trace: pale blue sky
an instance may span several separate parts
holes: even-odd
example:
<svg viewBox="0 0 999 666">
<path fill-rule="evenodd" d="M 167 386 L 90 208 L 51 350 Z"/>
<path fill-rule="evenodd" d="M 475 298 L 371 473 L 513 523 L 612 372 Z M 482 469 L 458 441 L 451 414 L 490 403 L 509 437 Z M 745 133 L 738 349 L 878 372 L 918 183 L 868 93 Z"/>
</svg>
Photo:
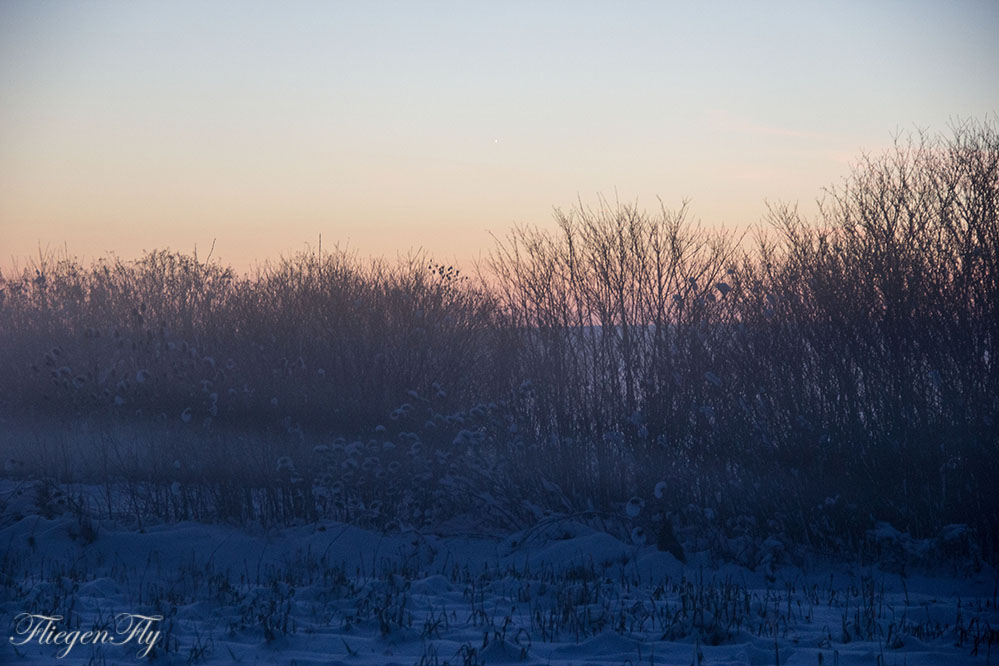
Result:
<svg viewBox="0 0 999 666">
<path fill-rule="evenodd" d="M 552 207 L 616 196 L 655 208 L 658 195 L 671 207 L 690 197 L 693 214 L 707 224 L 746 225 L 760 221 L 766 198 L 812 202 L 824 186 L 840 179 L 861 150 L 883 150 L 898 130 L 945 130 L 950 118 L 980 118 L 999 109 L 999 1 L 614 3 L 50 2 L 1 0 L 0 10 L 0 266 L 48 245 L 90 257 L 112 250 L 126 257 L 162 245 L 186 250 L 218 240 L 216 254 L 240 267 L 317 240 L 347 242 L 362 253 L 392 255 L 421 245 L 443 259 L 468 260 L 514 223 L 549 223 Z"/>
</svg>

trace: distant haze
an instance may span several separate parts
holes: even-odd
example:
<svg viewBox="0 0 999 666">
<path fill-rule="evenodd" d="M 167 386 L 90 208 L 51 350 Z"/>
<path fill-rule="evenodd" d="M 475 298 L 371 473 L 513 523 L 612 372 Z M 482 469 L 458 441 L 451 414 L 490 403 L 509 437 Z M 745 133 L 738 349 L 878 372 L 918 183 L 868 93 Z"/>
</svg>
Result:
<svg viewBox="0 0 999 666">
<path fill-rule="evenodd" d="M 999 1 L 546 3 L 118 2 L 48 2 L 4 0 L 0 11 L 0 268 L 49 246 L 89 258 L 113 251 L 126 258 L 160 246 L 203 252 L 217 239 L 216 255 L 240 269 L 317 242 L 346 244 L 363 254 L 393 256 L 421 246 L 442 260 L 466 262 L 491 245 L 489 231 L 502 235 L 514 223 L 550 223 L 552 207 L 617 198 L 651 208 L 690 200 L 693 215 L 709 225 L 745 226 L 759 222 L 767 200 L 798 200 L 807 209 L 825 186 L 839 181 L 862 150 L 881 151 L 898 131 L 945 130 L 952 119 L 985 117 L 999 108 Z"/>
</svg>

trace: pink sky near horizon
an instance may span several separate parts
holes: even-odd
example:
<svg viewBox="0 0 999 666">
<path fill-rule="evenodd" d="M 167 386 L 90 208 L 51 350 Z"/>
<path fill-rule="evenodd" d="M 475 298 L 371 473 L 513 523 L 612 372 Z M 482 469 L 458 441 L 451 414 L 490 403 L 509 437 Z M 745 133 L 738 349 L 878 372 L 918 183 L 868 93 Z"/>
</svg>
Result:
<svg viewBox="0 0 999 666">
<path fill-rule="evenodd" d="M 825 187 L 841 180 L 862 151 L 879 152 L 899 133 L 923 128 L 941 133 L 957 118 L 985 119 L 999 108 L 999 2 L 790 3 L 433 3 L 56 3 L 13 0 L 0 5 L 0 268 L 5 270 L 46 248 L 90 259 L 111 252 L 129 258 L 156 247 L 205 253 L 215 240 L 215 256 L 239 270 L 321 242 L 389 258 L 421 248 L 443 261 L 467 265 L 515 224 L 551 225 L 553 208 L 617 198 L 649 208 L 676 207 L 689 198 L 692 216 L 707 225 L 748 227 L 761 221 L 768 201 L 799 201 L 806 213 Z"/>
</svg>

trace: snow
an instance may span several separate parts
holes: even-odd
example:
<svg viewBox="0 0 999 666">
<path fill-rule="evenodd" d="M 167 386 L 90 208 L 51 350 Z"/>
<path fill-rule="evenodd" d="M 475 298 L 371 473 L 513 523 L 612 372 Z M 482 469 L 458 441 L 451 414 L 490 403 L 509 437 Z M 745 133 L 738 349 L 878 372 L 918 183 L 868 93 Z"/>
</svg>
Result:
<svg viewBox="0 0 999 666">
<path fill-rule="evenodd" d="M 187 523 L 136 526 L 90 519 L 78 511 L 42 512 L 4 481 L 0 536 L 3 552 L 0 607 L 13 636 L 14 618 L 24 612 L 64 616 L 63 628 L 88 630 L 123 612 L 165 617 L 159 625 L 162 635 L 149 657 L 157 663 L 404 664 L 776 664 L 986 664 L 986 644 L 973 656 L 975 638 L 983 640 L 983 627 L 999 625 L 994 599 L 996 571 L 954 565 L 948 570 L 900 574 L 874 567 L 831 563 L 813 557 L 792 565 L 780 557 L 784 547 L 777 538 L 762 542 L 770 558 L 758 571 L 714 559 L 710 552 L 690 553 L 686 565 L 651 545 L 628 543 L 587 523 L 567 517 L 549 519 L 519 533 L 490 536 L 405 530 L 383 533 L 331 521 L 273 529 Z M 137 663 L 138 645 L 77 645 L 56 662 L 57 645 L 0 643 L 0 663 Z M 881 538 L 905 538 L 885 524 L 877 529 Z"/>
<path fill-rule="evenodd" d="M 632 497 L 626 505 L 625 509 L 626 513 L 629 518 L 636 518 L 641 512 L 643 505 L 643 501 L 638 497 Z"/>
</svg>

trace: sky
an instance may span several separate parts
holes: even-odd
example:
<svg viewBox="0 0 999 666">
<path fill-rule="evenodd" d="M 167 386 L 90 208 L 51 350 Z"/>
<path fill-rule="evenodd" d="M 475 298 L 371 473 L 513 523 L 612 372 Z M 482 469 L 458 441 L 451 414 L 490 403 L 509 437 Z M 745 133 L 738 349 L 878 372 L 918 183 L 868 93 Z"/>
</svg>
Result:
<svg viewBox="0 0 999 666">
<path fill-rule="evenodd" d="M 93 258 L 112 252 L 129 259 L 154 248 L 207 252 L 239 269 L 319 244 L 390 258 L 422 248 L 440 260 L 467 265 L 515 224 L 551 225 L 553 208 L 618 200 L 652 209 L 689 202 L 691 214 L 705 225 L 740 229 L 761 222 L 768 201 L 797 201 L 807 213 L 825 187 L 840 182 L 863 151 L 884 151 L 897 133 L 921 129 L 944 132 L 955 119 L 983 119 L 999 109 L 999 0 L 783 2 L 192 2 L 0 0 L 0 269 L 7 270 L 42 250 Z"/>
</svg>

